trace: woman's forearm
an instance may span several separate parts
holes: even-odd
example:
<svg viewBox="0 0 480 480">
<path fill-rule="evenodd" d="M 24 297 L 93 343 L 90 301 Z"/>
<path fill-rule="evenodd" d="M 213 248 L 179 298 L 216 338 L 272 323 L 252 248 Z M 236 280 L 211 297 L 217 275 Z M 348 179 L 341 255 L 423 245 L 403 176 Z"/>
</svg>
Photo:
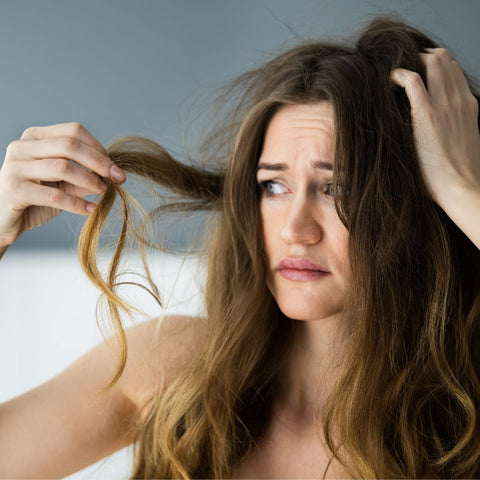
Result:
<svg viewBox="0 0 480 480">
<path fill-rule="evenodd" d="M 448 201 L 441 202 L 442 207 L 447 214 L 452 220 L 475 245 L 480 249 L 480 189 L 472 189 L 460 188 L 453 192 L 449 192 Z"/>
</svg>

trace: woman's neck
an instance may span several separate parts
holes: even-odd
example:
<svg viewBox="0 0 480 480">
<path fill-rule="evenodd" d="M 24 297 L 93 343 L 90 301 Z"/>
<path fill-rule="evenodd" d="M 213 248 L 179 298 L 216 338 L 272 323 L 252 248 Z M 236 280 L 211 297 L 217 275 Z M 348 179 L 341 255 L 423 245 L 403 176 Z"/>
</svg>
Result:
<svg viewBox="0 0 480 480">
<path fill-rule="evenodd" d="M 299 419 L 304 415 L 308 417 L 323 406 L 325 400 L 333 387 L 345 354 L 345 336 L 341 328 L 341 319 L 339 315 L 315 321 L 298 321 L 294 343 L 291 353 L 278 377 L 278 388 L 275 401 L 282 410 Z"/>
</svg>

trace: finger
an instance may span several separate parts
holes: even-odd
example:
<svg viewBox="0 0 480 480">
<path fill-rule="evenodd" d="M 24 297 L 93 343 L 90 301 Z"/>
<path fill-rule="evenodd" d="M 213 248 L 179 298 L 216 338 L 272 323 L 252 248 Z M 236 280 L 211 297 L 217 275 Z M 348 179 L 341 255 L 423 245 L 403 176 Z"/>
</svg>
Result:
<svg viewBox="0 0 480 480">
<path fill-rule="evenodd" d="M 44 185 L 60 189 L 73 196 L 80 197 L 84 198 L 89 195 L 94 195 L 98 193 L 90 190 L 86 189 L 64 182 L 43 181 L 41 182 L 36 182 L 42 185 Z"/>
<path fill-rule="evenodd" d="M 36 182 L 39 184 L 61 189 L 73 196 L 80 197 L 85 197 L 89 195 L 93 195 L 97 193 L 86 189 L 73 185 L 63 182 L 55 182 L 44 181 L 40 182 Z"/>
<path fill-rule="evenodd" d="M 428 93 L 425 87 L 425 85 L 420 75 L 416 72 L 401 68 L 397 68 L 392 70 L 390 78 L 396 84 L 404 88 L 410 103 L 412 110 L 420 111 L 423 108 L 429 104 L 429 100 Z"/>
<path fill-rule="evenodd" d="M 424 50 L 429 53 L 439 55 L 448 60 L 451 60 L 451 56 L 449 51 L 446 49 L 442 47 L 436 47 L 434 48 L 425 48 Z"/>
<path fill-rule="evenodd" d="M 23 193 L 28 195 L 29 205 L 44 206 L 54 208 L 82 215 L 90 214 L 97 206 L 93 203 L 72 195 L 61 189 L 45 185 L 41 185 L 33 182 L 30 182 L 26 188 L 28 191 Z"/>
<path fill-rule="evenodd" d="M 473 95 L 471 90 L 464 72 L 460 65 L 456 61 L 452 60 L 451 64 L 453 65 L 451 67 L 454 74 L 456 80 L 456 84 L 457 84 L 461 92 L 467 96 Z"/>
<path fill-rule="evenodd" d="M 101 193 L 105 191 L 106 186 L 99 176 L 94 173 L 90 172 L 70 161 L 62 158 L 56 158 L 54 159 L 44 159 L 32 162 L 26 162 L 23 169 L 25 177 L 30 180 L 36 180 L 40 179 L 43 182 L 56 182 L 63 181 L 94 193 Z"/>
<path fill-rule="evenodd" d="M 56 137 L 70 137 L 77 138 L 86 144 L 96 149 L 106 156 L 108 155 L 106 150 L 100 142 L 82 125 L 76 122 L 69 123 L 65 123 L 61 124 L 37 127 L 28 127 L 23 133 L 21 137 L 22 140 L 35 140 Z"/>
<path fill-rule="evenodd" d="M 103 154 L 94 148 L 73 137 L 56 137 L 54 138 L 35 140 L 23 140 L 12 142 L 9 146 L 9 153 L 13 155 L 20 160 L 62 158 L 74 161 L 81 166 L 90 170 L 96 173 L 102 177 L 108 178 L 117 183 L 125 181 L 125 173 L 111 161 L 109 157 Z"/>
<path fill-rule="evenodd" d="M 429 92 L 435 98 L 446 104 L 457 98 L 469 99 L 473 95 L 465 75 L 461 67 L 456 61 L 452 60 L 448 51 L 444 49 L 426 49 L 432 53 L 420 54 L 423 62 L 425 64 L 427 76 L 427 87 Z"/>
<path fill-rule="evenodd" d="M 432 49 L 432 53 L 421 53 L 420 57 L 426 68 L 426 82 L 428 91 L 434 101 L 436 101 L 447 104 L 450 97 L 458 91 L 457 80 L 450 55 L 445 49 Z"/>
<path fill-rule="evenodd" d="M 77 185 L 72 185 L 68 183 L 64 183 L 63 186 L 61 183 L 59 188 L 63 189 L 64 191 L 73 196 L 80 197 L 85 197 L 89 195 L 94 195 L 98 193 L 96 192 L 76 186 Z"/>
</svg>

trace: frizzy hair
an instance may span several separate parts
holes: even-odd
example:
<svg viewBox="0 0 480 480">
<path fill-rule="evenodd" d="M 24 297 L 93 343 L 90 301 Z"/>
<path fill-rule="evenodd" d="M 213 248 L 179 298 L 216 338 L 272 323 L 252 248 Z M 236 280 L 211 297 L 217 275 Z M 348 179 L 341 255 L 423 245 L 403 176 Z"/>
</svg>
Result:
<svg viewBox="0 0 480 480">
<path fill-rule="evenodd" d="M 288 355 L 295 333 L 295 322 L 283 315 L 267 288 L 255 169 L 269 120 L 281 106 L 329 101 L 334 107 L 336 135 L 334 175 L 335 206 L 340 219 L 349 231 L 349 257 L 351 268 L 344 318 L 352 326 L 348 351 L 340 376 L 322 411 L 322 429 L 331 454 L 354 478 L 470 478 L 480 475 L 480 385 L 479 380 L 480 252 L 430 197 L 420 171 L 414 147 L 409 104 L 404 91 L 389 80 L 392 68 L 405 67 L 426 77 L 419 53 L 438 45 L 427 36 L 393 17 L 377 17 L 351 42 L 305 41 L 233 81 L 220 101 L 235 105 L 206 138 L 202 155 L 218 162 L 215 169 L 177 162 L 163 147 L 149 140 L 131 137 L 116 142 L 108 150 L 113 161 L 126 170 L 170 188 L 181 199 L 162 208 L 212 211 L 212 229 L 206 237 L 204 249 L 208 262 L 206 297 L 208 338 L 195 359 L 152 401 L 147 419 L 138 432 L 139 446 L 132 478 L 228 478 L 237 462 L 258 444 L 269 422 L 276 374 Z M 112 384 L 120 377 L 126 358 L 126 343 L 118 310 L 130 308 L 116 293 L 117 272 L 126 237 L 137 234 L 128 230 L 131 199 L 123 188 L 110 184 L 82 231 L 79 252 L 82 267 L 107 297 L 120 351 L 118 370 Z M 123 200 L 124 224 L 107 278 L 103 279 L 95 263 L 99 235 L 116 196 Z M 151 281 L 151 289 L 160 301 L 160 295 Z"/>
</svg>

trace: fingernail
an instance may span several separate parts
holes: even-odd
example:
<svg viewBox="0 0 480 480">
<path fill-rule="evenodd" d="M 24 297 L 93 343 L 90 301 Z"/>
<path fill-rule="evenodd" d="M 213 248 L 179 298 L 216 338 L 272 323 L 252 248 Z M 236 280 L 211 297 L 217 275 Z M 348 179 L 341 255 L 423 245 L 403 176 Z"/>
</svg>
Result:
<svg viewBox="0 0 480 480">
<path fill-rule="evenodd" d="M 96 205 L 92 203 L 88 203 L 86 207 L 86 209 L 89 213 L 93 213 L 94 209 L 95 211 Z"/>
<path fill-rule="evenodd" d="M 110 174 L 113 179 L 117 181 L 124 181 L 126 178 L 125 173 L 120 168 L 115 165 L 113 165 L 110 169 Z"/>
</svg>

